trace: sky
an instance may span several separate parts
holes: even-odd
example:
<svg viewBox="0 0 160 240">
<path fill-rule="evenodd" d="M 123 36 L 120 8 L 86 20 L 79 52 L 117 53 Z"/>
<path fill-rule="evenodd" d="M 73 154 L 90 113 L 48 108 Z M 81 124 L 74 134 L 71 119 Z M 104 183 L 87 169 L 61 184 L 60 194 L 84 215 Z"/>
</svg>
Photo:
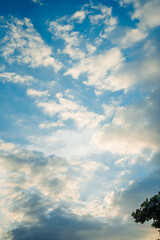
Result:
<svg viewBox="0 0 160 240">
<path fill-rule="evenodd" d="M 160 89 L 160 13 L 160 0 L 58 0 L 0 0 L 0 113 L 0 240 L 136 240 L 149 240 L 158 238 L 157 230 L 151 228 L 151 222 L 140 224 L 135 223 L 130 214 L 136 210 L 145 199 L 151 197 L 160 191 Z"/>
</svg>

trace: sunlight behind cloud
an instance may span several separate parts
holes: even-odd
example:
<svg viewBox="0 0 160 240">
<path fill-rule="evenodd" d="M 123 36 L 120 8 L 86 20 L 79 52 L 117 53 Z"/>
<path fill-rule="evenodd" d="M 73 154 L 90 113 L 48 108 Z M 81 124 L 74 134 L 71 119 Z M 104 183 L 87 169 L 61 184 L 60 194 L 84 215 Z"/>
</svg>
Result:
<svg viewBox="0 0 160 240">
<path fill-rule="evenodd" d="M 151 1 L 147 0 L 91 1 L 68 1 L 36 0 L 20 1 L 17 5 L 11 0 L 0 0 L 0 22 L 1 32 L 0 50 L 1 54 L 0 75 L 0 167 L 0 240 L 54 240 L 102 240 L 106 239 L 115 240 L 126 240 L 130 239 L 149 240 L 155 237 L 155 232 L 150 227 L 150 223 L 141 225 L 135 223 L 130 214 L 146 199 L 158 193 L 160 184 L 160 127 L 159 123 L 160 115 L 160 86 L 159 82 L 160 74 L 159 66 L 160 62 L 159 34 L 160 24 L 160 2 L 156 0 Z"/>
</svg>

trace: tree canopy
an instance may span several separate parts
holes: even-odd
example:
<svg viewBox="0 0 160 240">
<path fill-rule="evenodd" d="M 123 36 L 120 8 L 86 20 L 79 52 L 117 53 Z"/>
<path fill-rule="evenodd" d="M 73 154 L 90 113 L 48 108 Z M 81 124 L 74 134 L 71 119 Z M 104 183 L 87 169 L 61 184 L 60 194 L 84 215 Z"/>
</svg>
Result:
<svg viewBox="0 0 160 240">
<path fill-rule="evenodd" d="M 153 218 L 153 222 L 151 226 L 155 228 L 160 228 L 160 191 L 159 193 L 148 200 L 147 198 L 140 206 L 140 209 L 136 209 L 136 211 L 131 214 L 133 218 L 134 218 L 136 223 L 140 222 L 142 224 L 146 221 L 152 220 Z"/>
</svg>

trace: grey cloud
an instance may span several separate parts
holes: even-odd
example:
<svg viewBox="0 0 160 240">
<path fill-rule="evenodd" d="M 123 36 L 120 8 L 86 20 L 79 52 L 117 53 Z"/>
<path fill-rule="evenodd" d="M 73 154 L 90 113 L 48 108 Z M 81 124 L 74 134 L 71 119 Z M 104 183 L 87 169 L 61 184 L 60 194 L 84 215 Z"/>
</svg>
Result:
<svg viewBox="0 0 160 240">
<path fill-rule="evenodd" d="M 129 186 L 126 190 L 119 190 L 121 191 L 115 193 L 112 203 L 112 207 L 118 206 L 120 207 L 120 211 L 119 214 L 123 216 L 126 214 L 128 214 L 130 215 L 135 209 L 139 207 L 142 202 L 148 197 L 148 198 L 153 196 L 154 195 L 159 191 L 160 181 L 160 176 L 159 174 L 160 168 L 157 169 L 151 172 L 151 173 L 145 177 L 136 181 L 130 185 Z"/>
<path fill-rule="evenodd" d="M 160 165 L 160 152 L 158 152 L 154 154 L 151 160 L 151 164 L 152 164 L 157 167 L 159 167 Z"/>
<path fill-rule="evenodd" d="M 56 210 L 50 213 L 48 217 L 44 216 L 42 216 L 40 221 L 39 226 L 35 225 L 28 227 L 20 227 L 11 231 L 11 235 L 13 240 L 15 239 L 17 240 L 21 239 L 22 240 L 32 239 L 36 240 L 47 239 L 49 240 L 54 239 L 58 240 L 69 239 L 76 239 L 80 240 L 82 239 L 86 239 L 86 235 L 90 235 L 89 233 L 93 231 L 94 232 L 101 230 L 101 225 L 99 221 L 99 223 L 90 221 L 84 219 L 80 219 L 76 216 L 71 214 L 68 214 L 63 211 L 59 209 L 56 209 Z"/>
<path fill-rule="evenodd" d="M 6 191 L 6 197 L 10 192 L 10 198 L 15 199 L 15 201 L 9 201 L 9 199 L 6 199 L 7 202 L 14 207 L 17 201 L 17 195 L 19 197 L 18 203 L 23 202 L 23 192 L 26 193 L 26 191 L 38 191 L 42 196 L 50 201 L 56 202 L 61 200 L 68 201 L 73 201 L 78 198 L 79 194 L 78 189 L 78 183 L 79 179 L 74 168 L 66 159 L 60 158 L 53 155 L 46 158 L 41 152 L 30 151 L 24 150 L 18 151 L 18 150 L 12 154 L 1 154 L 0 160 L 1 166 L 1 170 L 6 173 L 7 179 L 4 183 L 4 187 Z"/>
<path fill-rule="evenodd" d="M 51 212 L 46 216 L 42 215 L 38 224 L 31 225 L 25 226 L 20 226 L 10 231 L 10 236 L 12 240 L 26 240 L 30 239 L 39 240 L 54 240 L 52 239 L 59 240 L 76 240 L 74 239 L 81 240 L 97 240 L 112 239 L 127 240 L 129 235 L 131 239 L 135 239 L 135 237 L 142 239 L 147 234 L 143 232 L 144 228 L 139 229 L 139 226 L 135 226 L 131 224 L 122 225 L 118 220 L 116 225 L 110 225 L 94 219 L 88 216 L 80 217 L 66 212 L 60 209 L 57 209 Z"/>
<path fill-rule="evenodd" d="M 15 188 L 15 193 L 16 191 L 17 195 L 14 200 L 15 203 L 10 207 L 10 211 L 16 213 L 22 213 L 27 217 L 33 221 L 39 221 L 40 216 L 44 214 L 46 214 L 45 213 L 49 207 L 49 202 L 38 190 L 34 189 L 27 189 Z"/>
<path fill-rule="evenodd" d="M 27 174 L 25 180 L 27 184 L 25 185 L 23 181 L 20 187 L 15 181 L 15 176 L 11 177 L 14 195 L 10 195 L 11 200 L 9 204 L 9 213 L 14 213 L 15 216 L 24 215 L 21 221 L 15 222 L 15 228 L 10 230 L 9 235 L 10 235 L 9 239 L 14 240 L 26 240 L 30 239 L 39 240 L 49 240 L 53 239 L 60 240 L 69 240 L 73 239 L 82 240 L 97 240 L 112 239 L 123 240 L 128 239 L 128 235 L 135 236 L 134 231 L 136 232 L 136 236 L 140 239 L 144 239 L 144 234 L 143 232 L 144 228 L 140 228 L 129 222 L 124 222 L 121 217 L 107 218 L 105 223 L 99 219 L 99 220 L 88 215 L 81 217 L 72 213 L 72 207 L 76 208 L 77 201 L 69 200 L 67 205 L 68 198 L 64 199 L 64 201 L 57 201 L 56 195 L 58 190 L 59 191 L 64 194 L 68 186 L 67 187 L 67 177 L 63 183 L 63 177 L 67 174 L 74 173 L 71 166 L 65 159 L 54 156 L 46 157 L 42 153 L 36 152 L 24 151 L 5 157 L 6 165 L 9 164 L 17 165 L 16 174 L 21 171 L 23 159 L 25 164 L 28 165 L 32 168 L 34 162 L 39 170 L 40 178 L 34 178 L 38 171 L 30 176 L 30 180 L 34 182 L 38 181 L 38 185 L 34 185 L 30 186 L 28 180 L 28 169 L 24 168 L 22 172 Z M 150 176 L 132 185 L 126 191 L 115 193 L 115 197 L 113 203 L 113 207 L 120 205 L 122 213 L 131 212 L 135 208 L 134 201 L 136 199 L 142 199 L 143 196 L 149 192 L 146 188 L 150 188 L 150 194 L 154 192 L 159 185 L 159 179 L 158 171 L 153 173 L 154 175 L 153 180 Z M 55 174 L 54 170 L 57 170 L 66 165 L 70 172 L 67 173 L 63 171 L 60 176 Z M 23 175 L 22 173 L 17 180 L 18 181 L 22 181 Z M 74 187 L 69 189 L 69 196 L 73 192 Z M 75 182 L 77 176 L 75 175 L 72 180 Z M 52 191 L 56 192 L 51 199 Z M 53 167 L 50 171 L 47 166 Z M 51 173 L 51 177 L 47 177 L 49 173 Z M 147 236 L 148 229 L 147 228 L 146 234 Z M 46 190 L 49 192 L 46 194 Z"/>
</svg>

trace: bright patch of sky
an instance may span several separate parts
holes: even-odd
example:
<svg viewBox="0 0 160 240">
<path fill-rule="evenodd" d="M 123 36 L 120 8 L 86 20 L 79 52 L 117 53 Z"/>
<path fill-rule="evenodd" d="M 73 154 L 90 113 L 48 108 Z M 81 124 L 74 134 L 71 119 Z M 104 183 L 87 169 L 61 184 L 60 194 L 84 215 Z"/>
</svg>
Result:
<svg viewBox="0 0 160 240">
<path fill-rule="evenodd" d="M 159 171 L 160 155 L 160 110 L 159 106 L 160 98 L 160 72 L 159 68 L 160 62 L 159 32 L 160 28 L 160 0 L 115 0 L 111 1 L 65 0 L 54 1 L 48 0 L 0 0 L 0 24 L 1 30 L 0 39 L 0 113 L 0 184 L 0 240 L 57 239 L 100 240 L 105 239 L 124 240 L 129 238 L 133 239 L 148 240 L 156 237 L 156 232 L 147 224 L 140 226 L 131 218 L 131 214 L 146 197 L 150 197 L 159 191 L 160 181 Z"/>
</svg>

